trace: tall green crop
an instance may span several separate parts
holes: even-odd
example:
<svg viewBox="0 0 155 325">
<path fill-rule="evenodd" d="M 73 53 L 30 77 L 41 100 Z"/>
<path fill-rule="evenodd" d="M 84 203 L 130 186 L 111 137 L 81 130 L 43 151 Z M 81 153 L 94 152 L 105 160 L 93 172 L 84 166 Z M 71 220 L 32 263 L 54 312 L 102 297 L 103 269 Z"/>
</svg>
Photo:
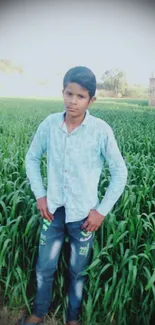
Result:
<svg viewBox="0 0 155 325">
<path fill-rule="evenodd" d="M 128 169 L 128 180 L 123 194 L 96 234 L 93 250 L 92 263 L 85 272 L 88 276 L 88 280 L 85 286 L 84 297 L 82 308 L 82 320 L 84 325 L 111 324 L 123 325 L 138 324 L 149 325 L 150 321 L 153 316 L 155 301 L 155 135 L 155 113 L 154 109 L 133 103 L 124 104 L 114 100 L 113 105 L 107 101 L 96 103 L 90 111 L 93 115 L 105 120 L 112 127 Z M 63 110 L 63 101 L 53 101 L 14 99 L 0 99 L 0 112 L 1 116 L 0 123 L 0 285 L 8 306 L 13 307 L 25 306 L 30 310 L 35 293 L 35 267 L 40 230 L 41 218 L 36 208 L 36 203 L 25 174 L 25 155 L 34 133 L 40 122 L 50 113 Z M 53 296 L 53 311 L 56 316 L 65 319 L 65 314 L 67 303 L 67 282 L 63 275 L 67 272 L 69 246 L 66 240 L 56 275 Z M 98 188 L 98 193 L 101 200 L 109 183 L 110 176 L 107 164 L 102 172 Z M 46 185 L 46 159 L 44 158 L 41 165 L 43 178 Z"/>
</svg>

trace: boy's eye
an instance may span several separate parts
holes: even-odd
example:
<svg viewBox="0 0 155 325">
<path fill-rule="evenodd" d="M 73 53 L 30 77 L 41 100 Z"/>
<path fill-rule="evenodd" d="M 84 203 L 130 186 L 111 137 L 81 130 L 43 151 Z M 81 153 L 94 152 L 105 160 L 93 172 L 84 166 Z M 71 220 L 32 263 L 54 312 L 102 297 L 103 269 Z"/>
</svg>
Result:
<svg viewBox="0 0 155 325">
<path fill-rule="evenodd" d="M 66 90 L 66 95 L 71 96 L 73 94 L 71 92 L 67 91 Z"/>
<path fill-rule="evenodd" d="M 80 94 L 76 95 L 81 99 L 85 98 L 84 95 Z M 72 96 L 73 95 L 72 92 L 67 91 L 66 93 L 68 96 Z"/>
</svg>

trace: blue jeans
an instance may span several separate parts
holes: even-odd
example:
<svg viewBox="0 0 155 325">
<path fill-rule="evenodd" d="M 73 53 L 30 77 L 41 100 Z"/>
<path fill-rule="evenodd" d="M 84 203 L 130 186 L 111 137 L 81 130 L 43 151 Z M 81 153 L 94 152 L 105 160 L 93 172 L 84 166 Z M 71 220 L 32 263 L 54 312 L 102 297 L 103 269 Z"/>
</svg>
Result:
<svg viewBox="0 0 155 325">
<path fill-rule="evenodd" d="M 82 231 L 80 227 L 88 217 L 80 221 L 65 223 L 65 208 L 62 206 L 56 210 L 54 214 L 54 219 L 51 223 L 44 219 L 43 220 L 39 245 L 39 250 L 36 267 L 37 291 L 34 303 L 34 309 L 33 313 L 38 317 L 42 317 L 47 314 L 51 302 L 54 274 L 57 269 L 58 261 L 61 250 L 61 248 L 65 238 L 65 234 L 68 235 L 70 243 L 69 279 L 68 302 L 68 308 L 66 317 L 67 321 L 77 320 L 78 318 L 82 300 L 83 289 L 86 278 L 87 277 L 80 274 L 90 263 L 93 240 L 93 233 Z"/>
</svg>

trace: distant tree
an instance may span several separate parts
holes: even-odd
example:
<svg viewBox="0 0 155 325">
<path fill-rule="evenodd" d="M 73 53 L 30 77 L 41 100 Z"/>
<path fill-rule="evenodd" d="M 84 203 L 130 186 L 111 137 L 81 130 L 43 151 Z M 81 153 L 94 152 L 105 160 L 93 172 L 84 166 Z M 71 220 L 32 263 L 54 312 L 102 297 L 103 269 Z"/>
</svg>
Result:
<svg viewBox="0 0 155 325">
<path fill-rule="evenodd" d="M 128 87 L 128 84 L 126 78 L 126 74 L 123 70 L 117 69 L 112 69 L 110 70 L 106 70 L 104 74 L 102 75 L 101 79 L 103 82 L 97 84 L 97 89 L 103 89 L 113 91 L 117 94 L 119 93 L 124 94 L 126 91 Z"/>
<path fill-rule="evenodd" d="M 104 84 L 100 82 L 100 84 L 98 81 L 97 85 L 97 89 L 100 90 L 104 89 Z"/>
<path fill-rule="evenodd" d="M 9 60 L 1 59 L 0 62 L 0 72 L 7 73 L 16 73 L 23 74 L 24 72 L 25 71 L 21 68 L 23 67 L 17 66 L 16 66 Z"/>
</svg>

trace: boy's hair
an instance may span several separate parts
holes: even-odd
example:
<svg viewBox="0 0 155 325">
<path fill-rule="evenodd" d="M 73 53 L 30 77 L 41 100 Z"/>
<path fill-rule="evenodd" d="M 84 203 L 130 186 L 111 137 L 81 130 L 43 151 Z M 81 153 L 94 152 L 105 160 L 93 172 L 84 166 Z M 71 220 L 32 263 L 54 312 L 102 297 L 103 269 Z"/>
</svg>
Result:
<svg viewBox="0 0 155 325">
<path fill-rule="evenodd" d="M 88 90 L 90 98 L 91 98 L 95 95 L 96 87 L 96 78 L 94 74 L 89 68 L 82 66 L 76 66 L 67 71 L 67 72 L 64 77 L 63 82 L 63 88 L 65 89 L 69 83 L 76 83 L 87 90 Z"/>
</svg>

